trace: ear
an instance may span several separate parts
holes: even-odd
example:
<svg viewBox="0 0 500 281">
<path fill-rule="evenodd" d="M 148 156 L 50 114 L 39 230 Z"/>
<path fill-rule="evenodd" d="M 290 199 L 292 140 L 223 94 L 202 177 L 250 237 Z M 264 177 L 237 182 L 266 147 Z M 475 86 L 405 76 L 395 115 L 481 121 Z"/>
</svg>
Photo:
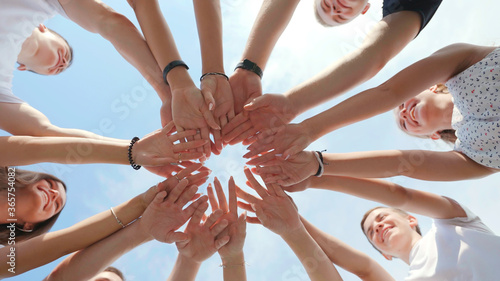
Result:
<svg viewBox="0 0 500 281">
<path fill-rule="evenodd" d="M 35 224 L 33 223 L 27 223 L 29 222 L 25 223 L 22 229 L 22 230 L 26 232 L 30 232 L 34 230 L 35 226 Z"/>
<path fill-rule="evenodd" d="M 382 253 L 382 254 L 384 257 L 385 258 L 390 261 L 392 260 L 392 256 L 388 255 Z"/>
<path fill-rule="evenodd" d="M 43 32 L 41 33 L 48 31 L 47 27 L 43 24 L 39 24 L 38 28 L 40 32 Z"/>
<path fill-rule="evenodd" d="M 435 85 L 430 88 L 428 89 L 431 91 L 435 93 L 437 93 L 438 86 L 436 85 Z"/>
<path fill-rule="evenodd" d="M 369 3 L 368 2 L 361 13 L 362 15 L 366 14 L 366 13 L 370 7 L 372 5 Z"/>
<path fill-rule="evenodd" d="M 21 71 L 26 71 L 27 69 L 26 65 L 22 64 L 21 64 L 16 68 Z"/>
<path fill-rule="evenodd" d="M 441 137 L 439 133 L 440 132 L 435 131 L 437 132 L 432 133 L 430 136 L 431 139 L 433 140 L 437 140 L 441 139 Z"/>
<path fill-rule="evenodd" d="M 410 227 L 414 228 L 415 227 L 418 225 L 418 221 L 416 217 L 409 215 L 408 218 L 408 222 L 409 220 Z"/>
</svg>

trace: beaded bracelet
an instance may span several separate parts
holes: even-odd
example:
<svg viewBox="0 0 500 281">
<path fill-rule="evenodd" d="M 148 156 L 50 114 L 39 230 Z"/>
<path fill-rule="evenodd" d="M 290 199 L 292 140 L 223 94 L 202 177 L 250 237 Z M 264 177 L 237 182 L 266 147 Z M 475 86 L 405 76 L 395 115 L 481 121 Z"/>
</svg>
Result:
<svg viewBox="0 0 500 281">
<path fill-rule="evenodd" d="M 226 78 L 226 80 L 229 80 L 229 78 L 226 74 L 218 72 L 210 72 L 203 74 L 200 78 L 200 83 L 206 76 L 213 75 L 217 75 L 222 76 Z"/>
<path fill-rule="evenodd" d="M 133 159 L 132 156 L 132 149 L 134 145 L 139 139 L 139 137 L 134 137 L 131 141 L 129 146 L 128 149 L 128 156 L 129 162 L 133 169 L 138 170 L 141 168 L 141 165 L 136 164 Z"/>
</svg>

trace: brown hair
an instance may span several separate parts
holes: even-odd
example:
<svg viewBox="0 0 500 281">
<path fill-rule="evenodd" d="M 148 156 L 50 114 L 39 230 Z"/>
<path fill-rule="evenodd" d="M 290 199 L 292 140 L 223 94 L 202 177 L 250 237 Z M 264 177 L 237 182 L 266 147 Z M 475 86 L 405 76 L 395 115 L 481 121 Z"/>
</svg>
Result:
<svg viewBox="0 0 500 281">
<path fill-rule="evenodd" d="M 439 136 L 440 134 L 440 139 L 444 141 L 449 144 L 454 145 L 457 139 L 454 129 L 447 129 L 439 131 L 438 132 Z M 435 93 L 440 94 L 450 94 L 448 88 L 443 84 L 437 84 L 435 90 L 434 88 Z M 412 134 L 405 130 L 401 128 L 399 122 L 397 122 L 398 126 L 402 131 L 411 136 L 427 139 L 431 137 L 429 136 Z"/>
<path fill-rule="evenodd" d="M 23 170 L 11 167 L 0 167 L 0 193 L 7 193 L 9 186 L 9 169 L 15 169 L 14 183 L 16 189 L 23 189 L 41 180 L 47 179 L 62 183 L 62 184 L 66 192 L 66 185 L 58 178 L 49 174 Z M 15 228 L 15 232 L 16 242 L 27 240 L 48 232 L 55 223 L 59 216 L 60 212 L 50 218 L 42 222 L 36 224 L 31 232 L 26 232 Z M 0 245 L 7 245 L 11 230 L 6 227 L 10 224 L 0 224 Z"/>
<path fill-rule="evenodd" d="M 111 272 L 117 275 L 124 281 L 125 281 L 125 278 L 122 272 L 116 268 L 111 266 L 107 267 L 104 271 Z"/>
<path fill-rule="evenodd" d="M 361 221 L 361 228 L 363 233 L 370 243 L 378 252 L 382 253 L 381 251 L 374 246 L 370 240 L 366 235 L 364 228 L 364 224 L 368 216 L 374 211 L 378 209 L 385 208 L 389 209 L 397 213 L 403 217 L 408 218 L 406 217 L 411 216 L 407 212 L 398 208 L 390 207 L 386 207 L 380 206 L 371 209 L 366 212 L 363 217 Z M 421 236 L 422 236 L 421 231 L 419 225 L 416 225 L 414 230 Z"/>
</svg>

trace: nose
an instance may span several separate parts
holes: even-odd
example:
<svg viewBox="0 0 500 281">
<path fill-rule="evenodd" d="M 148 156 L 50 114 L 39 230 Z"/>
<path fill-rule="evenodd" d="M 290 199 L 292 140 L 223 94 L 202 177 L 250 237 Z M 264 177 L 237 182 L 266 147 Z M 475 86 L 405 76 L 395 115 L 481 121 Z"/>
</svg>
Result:
<svg viewBox="0 0 500 281">
<path fill-rule="evenodd" d="M 398 114 L 399 118 L 404 119 L 404 120 L 408 119 L 408 112 L 406 108 L 406 107 L 403 106 L 400 110 Z"/>
<path fill-rule="evenodd" d="M 338 15 L 343 13 L 343 12 L 340 6 L 339 5 L 332 2 L 330 13 L 332 15 Z"/>
</svg>

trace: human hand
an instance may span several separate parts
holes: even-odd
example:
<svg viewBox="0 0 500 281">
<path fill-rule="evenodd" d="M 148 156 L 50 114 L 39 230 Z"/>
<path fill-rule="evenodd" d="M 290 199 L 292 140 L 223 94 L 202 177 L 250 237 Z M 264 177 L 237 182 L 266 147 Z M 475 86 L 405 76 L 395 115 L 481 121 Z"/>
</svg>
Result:
<svg viewBox="0 0 500 281">
<path fill-rule="evenodd" d="M 269 229 L 280 236 L 297 230 L 303 227 L 297 209 L 289 196 L 285 193 L 281 187 L 275 184 L 267 184 L 267 189 L 261 186 L 248 168 L 245 168 L 245 174 L 248 180 L 247 184 L 258 193 L 261 199 L 258 198 L 244 191 L 238 187 L 236 190 L 237 196 L 248 203 L 238 202 L 238 206 L 242 208 L 255 213 L 258 217 L 248 217 L 247 221 L 251 223 L 258 223 Z"/>
<path fill-rule="evenodd" d="M 238 68 L 234 72 L 229 79 L 234 99 L 234 110 L 236 115 L 243 111 L 244 105 L 254 99 L 262 95 L 262 89 L 261 80 L 259 76 L 252 72 L 244 69 Z"/>
<path fill-rule="evenodd" d="M 287 191 L 288 192 L 298 192 L 303 191 L 310 187 L 311 185 L 311 180 L 312 176 L 298 183 L 290 185 L 291 186 L 282 186 L 283 190 Z"/>
<path fill-rule="evenodd" d="M 262 176 L 264 181 L 268 184 L 272 183 L 276 183 L 283 186 L 289 186 L 300 183 L 316 173 L 318 169 L 319 165 L 318 161 L 313 151 L 303 151 L 290 157 L 286 160 L 278 158 L 259 164 L 255 169 L 255 173 Z M 263 159 L 267 157 L 267 155 L 263 155 Z"/>
<path fill-rule="evenodd" d="M 214 119 L 212 112 L 208 108 L 201 91 L 193 85 L 179 88 L 172 88 L 172 114 L 174 122 L 178 132 L 182 132 L 186 130 L 193 129 L 199 130 L 197 134 L 188 137 L 187 140 L 199 140 L 201 139 L 209 141 L 204 145 L 203 149 L 197 149 L 198 153 L 203 151 L 207 159 L 210 155 L 210 128 L 220 131 L 220 127 Z"/>
<path fill-rule="evenodd" d="M 184 233 L 175 231 L 186 223 L 200 204 L 207 201 L 207 196 L 202 196 L 183 210 L 184 207 L 196 193 L 198 187 L 193 185 L 188 187 L 188 181 L 184 178 L 176 185 L 168 195 L 166 191 L 162 191 L 157 194 L 154 199 L 146 209 L 139 221 L 141 228 L 153 238 L 161 242 L 170 243 L 184 241 L 190 238 Z"/>
<path fill-rule="evenodd" d="M 257 135 L 253 132 L 259 132 L 265 130 L 265 129 L 276 128 L 287 124 L 297 116 L 297 111 L 293 106 L 286 96 L 279 94 L 265 94 L 265 95 L 255 98 L 244 106 L 244 110 L 245 114 L 240 114 L 232 120 L 227 126 L 223 128 L 222 132 L 225 137 L 225 141 L 230 144 L 234 144 L 243 141 L 244 146 L 255 142 Z"/>
<path fill-rule="evenodd" d="M 160 115 L 162 127 L 164 127 L 172 121 L 173 121 L 172 112 L 171 98 L 168 98 L 163 102 L 161 107 L 160 110 Z M 171 129 L 175 131 L 175 127 Z"/>
<path fill-rule="evenodd" d="M 216 210 L 207 218 L 202 220 L 204 214 L 208 207 L 208 203 L 204 201 L 197 209 L 193 215 L 184 232 L 190 239 L 176 243 L 179 254 L 195 262 L 200 263 L 207 259 L 230 240 L 230 237 L 226 235 L 221 237 L 217 237 L 228 225 L 228 221 L 220 218 L 223 214 L 222 210 Z"/>
<path fill-rule="evenodd" d="M 178 166 L 172 166 L 179 169 L 176 175 L 168 174 L 159 175 L 167 177 L 167 179 L 150 188 L 145 192 L 141 196 L 143 204 L 145 210 L 155 197 L 158 192 L 165 191 L 169 194 L 175 186 L 183 179 L 188 180 L 188 185 L 194 185 L 199 186 L 205 183 L 211 171 L 200 163 L 195 163 L 187 161 L 182 163 L 187 167 L 183 169 Z M 199 173 L 192 174 L 197 171 Z M 162 167 L 163 169 L 166 167 Z"/>
<path fill-rule="evenodd" d="M 146 166 L 156 166 L 167 165 L 185 160 L 189 160 L 202 158 L 204 155 L 200 152 L 188 152 L 188 150 L 201 147 L 207 143 L 207 140 L 194 140 L 187 142 L 174 144 L 176 141 L 196 135 L 196 130 L 189 130 L 172 134 L 168 134 L 174 127 L 174 123 L 171 122 L 161 130 L 157 130 L 145 136 L 134 144 L 132 152 L 132 156 L 136 164 Z"/>
<path fill-rule="evenodd" d="M 230 241 L 218 251 L 222 260 L 226 260 L 236 256 L 242 253 L 246 235 L 246 211 L 238 217 L 237 208 L 236 186 L 233 177 L 231 177 L 228 184 L 229 206 L 221 185 L 217 178 L 214 179 L 214 184 L 217 195 L 217 200 L 210 184 L 207 188 L 207 191 L 209 200 L 212 210 L 221 209 L 224 214 L 220 219 L 224 219 L 228 221 L 229 225 L 220 235 L 230 235 Z"/>
<path fill-rule="evenodd" d="M 298 124 L 289 124 L 275 128 L 270 128 L 261 132 L 261 133 L 256 136 L 257 140 L 247 148 L 250 151 L 243 156 L 245 158 L 251 158 L 270 150 L 272 154 L 283 159 L 287 159 L 291 156 L 303 151 L 312 141 L 307 129 L 300 123 Z M 255 165 L 261 162 L 269 160 L 270 155 L 266 155 L 267 158 L 262 158 L 262 156 L 256 157 L 247 163 L 251 165 Z"/>
<path fill-rule="evenodd" d="M 221 128 L 224 128 L 229 121 L 235 117 L 234 108 L 234 101 L 233 96 L 229 82 L 224 76 L 218 75 L 206 75 L 201 82 L 201 90 L 205 98 L 205 100 L 209 105 L 209 109 L 213 111 L 215 120 Z M 214 149 L 212 149 L 215 154 L 220 154 L 223 148 L 221 130 L 212 130 L 212 134 L 214 137 Z M 210 106 L 212 103 L 212 109 Z"/>
</svg>

